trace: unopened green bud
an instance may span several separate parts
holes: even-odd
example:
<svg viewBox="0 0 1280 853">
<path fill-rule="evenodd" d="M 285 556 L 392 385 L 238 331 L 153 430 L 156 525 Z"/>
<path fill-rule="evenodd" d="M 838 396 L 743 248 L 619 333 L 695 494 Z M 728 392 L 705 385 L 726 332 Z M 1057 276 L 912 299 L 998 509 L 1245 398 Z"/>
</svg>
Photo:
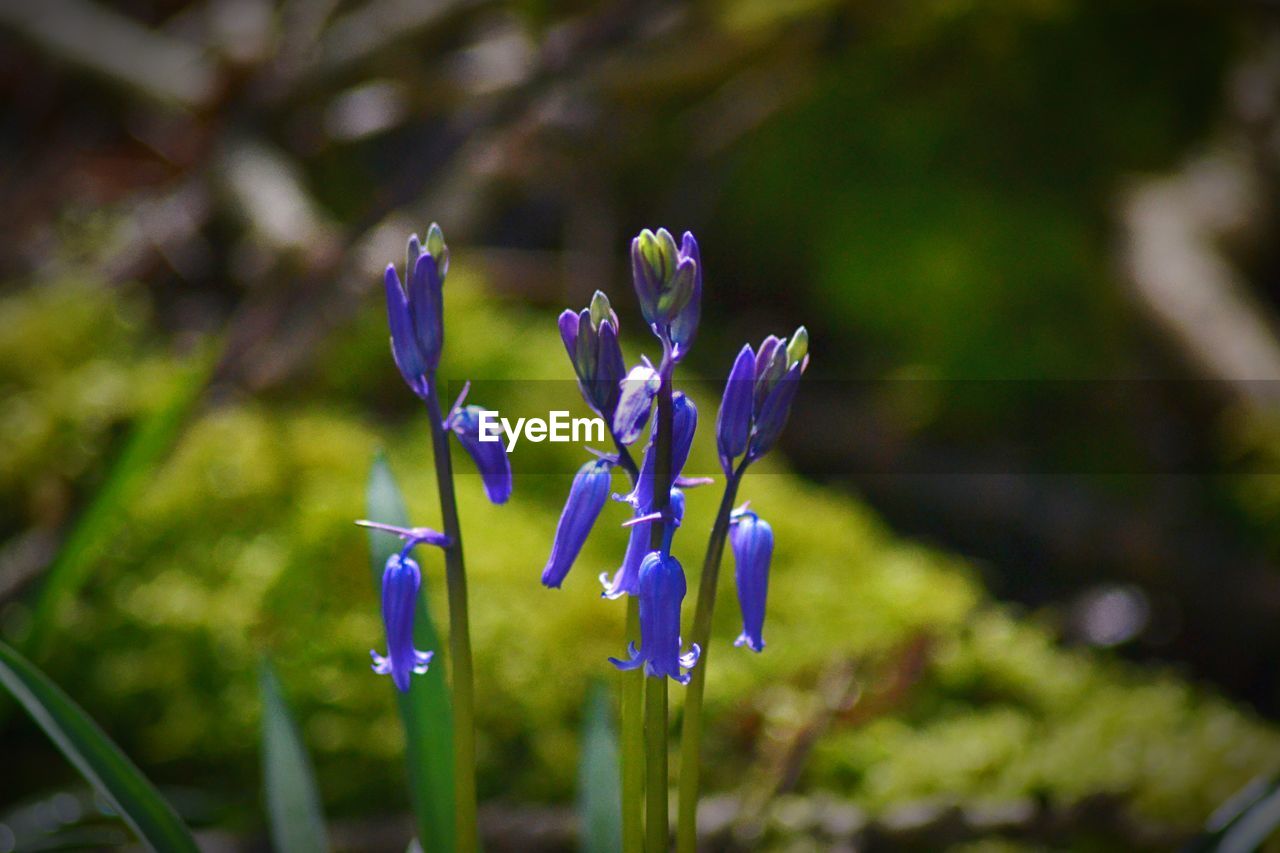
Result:
<svg viewBox="0 0 1280 853">
<path fill-rule="evenodd" d="M 789 367 L 804 360 L 808 353 L 809 337 L 807 330 L 804 326 L 800 326 L 792 336 L 786 348 L 787 358 L 787 366 Z"/>
<path fill-rule="evenodd" d="M 596 290 L 592 298 L 590 305 L 590 313 L 591 325 L 597 331 L 604 320 L 612 320 L 613 314 L 609 300 L 606 294 L 599 290 Z"/>
<path fill-rule="evenodd" d="M 433 222 L 427 232 L 425 248 L 436 261 L 437 268 L 442 279 L 446 276 L 449 264 L 449 251 L 442 230 L 437 223 Z"/>
</svg>

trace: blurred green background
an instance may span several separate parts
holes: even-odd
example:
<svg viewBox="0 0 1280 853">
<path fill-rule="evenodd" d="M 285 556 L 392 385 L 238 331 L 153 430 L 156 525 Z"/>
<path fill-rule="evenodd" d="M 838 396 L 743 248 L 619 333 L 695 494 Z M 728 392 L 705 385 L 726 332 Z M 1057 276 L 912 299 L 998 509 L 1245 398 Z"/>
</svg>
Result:
<svg viewBox="0 0 1280 853">
<path fill-rule="evenodd" d="M 402 850 L 410 835 L 393 692 L 367 669 L 382 630 L 359 518 L 371 460 L 385 449 L 417 523 L 439 524 L 424 415 L 390 362 L 378 270 L 435 219 L 455 252 L 446 293 L 445 381 L 477 380 L 476 401 L 523 416 L 566 406 L 581 415 L 554 316 L 605 289 L 621 317 L 629 362 L 653 350 L 631 298 L 625 247 L 642 226 L 695 231 L 705 263 L 704 324 L 687 370 L 704 422 L 689 470 L 716 472 L 712 424 L 721 380 L 742 342 L 808 325 L 814 359 L 782 446 L 742 488 L 778 536 L 763 655 L 737 650 L 732 586 L 722 588 L 708 691 L 707 821 L 714 849 L 1172 849 L 1192 836 L 1218 805 L 1256 776 L 1280 770 L 1280 421 L 1280 350 L 1273 317 L 1280 299 L 1280 10 L 1275 5 L 1037 0 L 919 3 L 733 0 L 697 4 L 340 0 L 48 0 L 0 8 L 0 187 L 0 637 L 29 651 L 216 843 L 260 850 L 257 660 L 270 654 L 311 749 L 335 839 L 344 850 Z M 543 590 L 537 579 L 581 448 L 521 444 L 512 502 L 493 508 L 464 461 L 459 490 L 472 582 L 484 819 L 495 850 L 568 848 L 584 697 L 621 649 L 622 607 L 598 599 L 596 575 L 619 562 L 625 532 L 602 522 L 562 591 Z M 83 789 L 36 728 L 10 706 L 0 710 L 0 824 L 38 836 L 62 823 L 55 794 Z M 676 555 L 696 568 L 718 494 L 693 491 Z M 422 555 L 435 618 L 445 624 L 439 559 Z"/>
</svg>

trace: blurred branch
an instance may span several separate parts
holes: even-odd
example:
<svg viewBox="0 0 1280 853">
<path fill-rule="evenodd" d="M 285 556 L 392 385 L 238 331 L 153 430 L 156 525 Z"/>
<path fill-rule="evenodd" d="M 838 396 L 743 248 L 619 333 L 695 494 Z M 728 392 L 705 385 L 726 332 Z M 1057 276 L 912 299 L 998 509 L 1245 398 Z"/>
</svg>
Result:
<svg viewBox="0 0 1280 853">
<path fill-rule="evenodd" d="M 1280 165 L 1275 141 L 1280 131 L 1280 30 L 1274 21 L 1237 65 L 1228 97 L 1227 125 L 1209 153 L 1194 159 L 1173 175 L 1137 183 L 1122 199 L 1120 212 L 1125 242 L 1122 253 L 1123 268 L 1141 307 L 1204 375 L 1233 385 L 1244 400 L 1273 409 L 1280 399 L 1280 346 L 1276 318 L 1250 294 L 1250 282 L 1229 250 L 1271 239 L 1264 189 Z"/>
<path fill-rule="evenodd" d="M 212 100 L 217 86 L 217 71 L 198 47 L 147 28 L 122 15 L 87 0 L 0 0 L 0 24 L 18 33 L 43 51 L 89 70 L 154 101 L 190 109 L 202 107 Z"/>
</svg>

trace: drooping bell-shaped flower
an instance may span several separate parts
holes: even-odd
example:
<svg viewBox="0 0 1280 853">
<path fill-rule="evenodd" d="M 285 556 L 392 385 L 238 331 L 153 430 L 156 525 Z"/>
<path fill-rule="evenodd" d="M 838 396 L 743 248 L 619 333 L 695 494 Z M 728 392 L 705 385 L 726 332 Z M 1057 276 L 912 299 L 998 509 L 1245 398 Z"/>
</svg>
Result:
<svg viewBox="0 0 1280 853">
<path fill-rule="evenodd" d="M 631 524 L 628 543 L 621 566 L 610 580 L 608 572 L 601 573 L 600 581 L 604 589 L 602 597 L 615 600 L 623 595 L 637 595 L 639 590 L 639 570 L 644 558 L 650 549 L 651 529 L 649 525 L 660 519 L 652 519 Z M 670 509 L 674 525 L 678 527 L 682 522 L 684 513 L 685 501 L 683 490 L 673 487 L 670 498 Z M 644 514 L 637 511 L 633 521 L 642 518 Z"/>
<path fill-rule="evenodd" d="M 382 583 L 382 612 L 388 650 L 385 656 L 371 650 L 373 669 L 377 674 L 390 674 L 394 684 L 402 692 L 408 692 L 412 675 L 426 673 L 434 653 L 430 651 L 420 651 L 415 648 L 413 634 L 414 615 L 420 586 L 420 572 L 417 562 L 401 552 L 392 555 L 386 562 Z"/>
<path fill-rule="evenodd" d="M 600 458 L 588 462 L 582 466 L 575 477 L 555 534 L 550 555 L 540 581 L 547 587 L 558 588 L 564 580 L 608 498 L 612 460 Z"/>
<path fill-rule="evenodd" d="M 493 504 L 501 504 L 507 501 L 512 491 L 512 475 L 510 463 L 505 447 L 501 439 L 480 441 L 480 415 L 487 410 L 475 404 L 454 409 L 446 425 L 454 432 L 463 447 L 471 457 L 480 473 L 487 497 Z"/>
<path fill-rule="evenodd" d="M 574 369 L 582 395 L 589 406 L 609 422 L 613 422 L 621 390 L 620 385 L 626 370 L 618 338 L 618 320 L 605 294 L 597 290 L 588 308 L 576 313 L 569 310 L 564 311 L 559 318 L 560 333 Z"/>
<path fill-rule="evenodd" d="M 735 560 L 735 577 L 743 624 L 743 631 L 735 641 L 736 646 L 745 645 L 757 653 L 765 649 L 762 634 L 768 587 L 770 565 L 773 549 L 773 535 L 770 525 L 750 510 L 737 514 L 732 523 L 729 536 Z"/>
<path fill-rule="evenodd" d="M 691 678 L 686 671 L 695 665 L 701 651 L 695 643 L 688 653 L 681 654 L 680 619 L 681 605 L 686 593 L 686 580 L 680 563 L 671 555 L 655 551 L 647 554 L 641 565 L 638 579 L 641 643 L 639 650 L 633 643 L 628 646 L 629 657 L 625 661 L 610 657 L 610 662 L 623 671 L 643 667 L 646 675 L 653 677 L 670 677 L 683 685 Z"/>
<path fill-rule="evenodd" d="M 700 296 L 700 280 L 698 274 L 698 247 L 691 234 L 686 234 L 681 246 L 677 246 L 673 237 L 664 227 L 655 232 L 646 229 L 632 240 L 631 255 L 633 280 L 645 322 L 661 337 L 670 338 L 672 327 L 683 310 L 694 300 L 695 292 Z M 697 308 L 681 325 L 681 334 L 690 344 L 697 324 Z"/>
<path fill-rule="evenodd" d="M 393 357 L 405 381 L 418 396 L 426 397 L 429 378 L 437 369 L 443 345 L 442 289 L 444 272 L 448 266 L 448 250 L 438 227 L 434 223 L 428 235 L 428 247 L 424 249 L 415 234 L 409 241 L 406 257 L 406 281 L 403 287 L 393 264 L 387 267 L 384 280 Z M 429 250 L 434 246 L 439 259 Z"/>
<path fill-rule="evenodd" d="M 696 406 L 691 399 L 681 392 L 675 392 L 672 401 L 672 422 L 671 473 L 673 480 L 680 477 L 689 455 L 697 426 L 698 414 Z M 654 495 L 656 472 L 656 437 L 652 431 L 646 448 L 635 487 L 625 500 L 642 513 L 650 511 Z"/>
<path fill-rule="evenodd" d="M 646 358 L 643 363 L 631 369 L 620 384 L 620 393 L 612 423 L 613 434 L 621 444 L 630 445 L 638 439 L 650 417 L 654 400 L 661 387 L 661 377 Z"/>
</svg>

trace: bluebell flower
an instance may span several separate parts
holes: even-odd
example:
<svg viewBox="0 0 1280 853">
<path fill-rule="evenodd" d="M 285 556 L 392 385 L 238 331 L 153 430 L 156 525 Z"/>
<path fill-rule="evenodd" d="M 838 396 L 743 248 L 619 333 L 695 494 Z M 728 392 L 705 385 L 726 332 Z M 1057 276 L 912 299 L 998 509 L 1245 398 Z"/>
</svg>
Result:
<svg viewBox="0 0 1280 853">
<path fill-rule="evenodd" d="M 576 313 L 569 310 L 564 311 L 559 317 L 559 327 L 562 339 L 574 368 L 583 397 L 590 407 L 612 425 L 621 392 L 620 384 L 626 371 L 618 336 L 618 319 L 603 291 L 596 291 L 589 308 Z"/>
<path fill-rule="evenodd" d="M 671 555 L 656 551 L 648 554 L 641 564 L 638 583 L 641 642 L 639 650 L 633 643 L 628 646 L 629 658 L 625 661 L 610 657 L 610 662 L 621 670 L 631 670 L 643 666 L 646 675 L 653 677 L 670 677 L 683 685 L 691 678 L 686 671 L 695 665 L 701 651 L 695 643 L 688 653 L 681 654 L 680 619 L 682 603 L 686 593 L 686 580 L 680 563 Z"/>
<path fill-rule="evenodd" d="M 679 479 L 688 458 L 697 426 L 698 414 L 696 406 L 691 399 L 681 392 L 675 392 L 672 401 L 672 422 L 671 473 L 674 480 Z M 646 448 L 635 487 L 625 500 L 638 510 L 645 512 L 650 510 L 654 493 L 656 473 L 656 455 L 655 436 L 652 429 L 649 442 Z"/>
<path fill-rule="evenodd" d="M 355 524 L 368 528 L 392 533 L 406 542 L 403 549 L 389 557 L 384 568 L 382 584 L 382 611 L 388 651 L 384 657 L 371 649 L 372 667 L 377 674 L 390 674 L 396 687 L 403 692 L 408 691 L 412 675 L 425 673 L 433 657 L 434 652 L 417 650 L 414 646 L 413 627 L 421 576 L 418 564 L 407 555 L 417 544 L 428 544 L 440 547 L 449 547 L 451 540 L 444 534 L 425 527 L 406 528 L 372 521 L 360 520 Z"/>
<path fill-rule="evenodd" d="M 426 396 L 430 378 L 437 368 L 443 346 L 442 294 L 443 270 L 447 270 L 448 256 L 438 226 L 433 225 L 428 241 L 428 246 L 435 245 L 443 257 L 440 262 L 421 246 L 416 235 L 409 240 L 405 273 L 407 285 L 403 286 L 393 264 L 387 266 L 384 281 L 393 357 L 406 383 L 420 398 Z"/>
<path fill-rule="evenodd" d="M 735 515 L 730 531 L 730 539 L 735 561 L 735 580 L 744 629 L 735 641 L 736 646 L 745 645 L 757 653 L 765 649 L 762 631 L 765 614 L 770 565 L 773 548 L 773 535 L 770 525 L 750 510 Z"/>
<path fill-rule="evenodd" d="M 413 630 L 414 616 L 420 584 L 420 572 L 417 562 L 401 553 L 395 553 L 388 559 L 384 570 L 382 586 L 382 612 L 389 652 L 384 656 L 371 649 L 374 671 L 379 674 L 390 674 L 395 685 L 402 692 L 408 692 L 412 674 L 426 673 L 434 653 L 430 651 L 419 651 L 414 646 Z"/>
<path fill-rule="evenodd" d="M 501 504 L 507 501 L 512 491 L 512 474 L 509 458 L 502 440 L 480 442 L 480 414 L 486 410 L 476 405 L 456 407 L 445 425 L 454 432 L 462 446 L 472 458 L 481 476 L 487 497 L 493 504 Z"/>
<path fill-rule="evenodd" d="M 602 597 L 615 600 L 623 595 L 638 595 L 639 570 L 644 558 L 649 551 L 650 531 L 648 525 L 657 519 L 630 524 L 630 533 L 622 564 L 610 580 L 608 572 L 601 573 L 600 581 L 604 589 Z M 683 521 L 685 502 L 683 491 L 678 488 L 672 488 L 670 495 L 670 506 L 673 524 L 678 527 Z M 645 518 L 645 514 L 638 510 L 632 522 Z"/>
<path fill-rule="evenodd" d="M 691 234 L 687 234 L 678 248 L 673 237 L 664 227 L 655 232 L 645 229 L 632 241 L 631 256 L 633 279 L 645 322 L 665 339 L 670 339 L 673 325 L 696 295 L 700 298 L 701 283 L 698 271 L 698 247 Z M 697 324 L 697 309 L 681 321 L 681 334 L 690 344 Z"/>
<path fill-rule="evenodd" d="M 727 475 L 731 475 L 735 459 L 745 453 L 745 461 L 749 463 L 763 456 L 776 442 L 788 419 L 801 376 L 808 367 L 808 332 L 802 325 L 787 342 L 771 334 L 754 352 L 748 344 L 739 353 L 731 370 L 717 418 L 717 442 L 721 463 Z"/>
<path fill-rule="evenodd" d="M 661 377 L 646 358 L 643 363 L 631 369 L 620 384 L 620 393 L 611 426 L 613 434 L 621 444 L 630 445 L 638 439 L 649 420 L 655 398 L 661 386 Z"/>
<path fill-rule="evenodd" d="M 613 463 L 610 459 L 602 458 L 584 463 L 575 477 L 557 527 L 550 555 L 540 581 L 547 587 L 558 588 L 564 580 L 608 498 L 610 482 L 610 473 Z"/>
</svg>

